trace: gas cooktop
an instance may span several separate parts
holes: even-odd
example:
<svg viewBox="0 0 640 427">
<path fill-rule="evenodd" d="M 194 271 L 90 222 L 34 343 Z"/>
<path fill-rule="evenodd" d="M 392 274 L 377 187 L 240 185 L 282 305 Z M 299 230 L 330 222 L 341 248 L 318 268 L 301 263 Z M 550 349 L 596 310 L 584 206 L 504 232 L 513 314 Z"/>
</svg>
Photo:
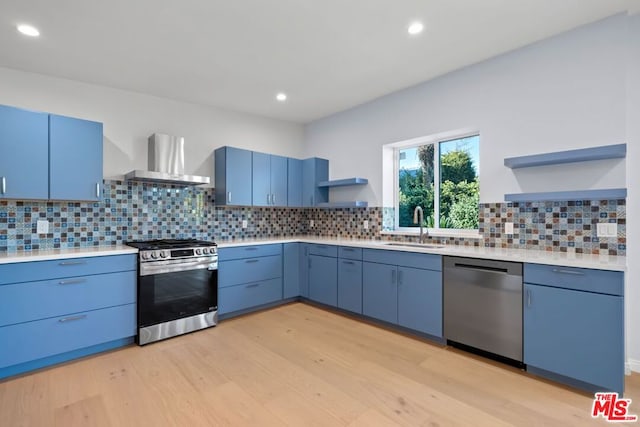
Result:
<svg viewBox="0 0 640 427">
<path fill-rule="evenodd" d="M 127 245 L 143 250 L 177 249 L 182 248 L 210 247 L 217 246 L 216 243 L 208 241 L 193 239 L 157 239 L 159 240 L 134 241 L 126 242 Z"/>
</svg>

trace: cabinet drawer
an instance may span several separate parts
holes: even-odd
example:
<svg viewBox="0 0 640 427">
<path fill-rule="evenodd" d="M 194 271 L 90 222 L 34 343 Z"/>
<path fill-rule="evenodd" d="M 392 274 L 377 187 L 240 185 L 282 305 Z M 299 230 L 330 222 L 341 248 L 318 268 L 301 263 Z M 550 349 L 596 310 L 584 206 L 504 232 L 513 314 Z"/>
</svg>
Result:
<svg viewBox="0 0 640 427">
<path fill-rule="evenodd" d="M 224 314 L 281 300 L 282 298 L 282 278 L 268 280 L 234 286 L 219 289 L 219 308 L 220 314 Z"/>
<path fill-rule="evenodd" d="M 316 255 L 331 257 L 337 257 L 337 246 L 332 245 L 314 244 L 309 244 L 309 254 Z"/>
<path fill-rule="evenodd" d="M 135 271 L 137 268 L 137 261 L 136 254 L 128 254 L 124 255 L 118 255 L 67 259 L 44 261 L 40 261 L 6 264 L 0 265 L 0 285 L 4 284 L 46 280 L 57 278 L 82 276 L 124 271 Z"/>
<path fill-rule="evenodd" d="M 358 248 L 341 246 L 339 247 L 338 248 L 338 257 L 346 259 L 358 260 L 362 260 L 362 248 Z"/>
<path fill-rule="evenodd" d="M 0 348 L 12 350 L 0 352 L 0 368 L 14 365 L 119 339 L 134 336 L 136 332 L 136 304 L 129 304 L 120 306 L 31 322 L 8 326 L 0 327 Z"/>
<path fill-rule="evenodd" d="M 219 248 L 218 253 L 219 261 L 225 261 L 239 259 L 276 255 L 281 255 L 282 251 L 282 244 L 270 244 L 268 245 L 258 245 L 237 247 L 225 248 Z"/>
<path fill-rule="evenodd" d="M 226 287 L 241 284 L 277 278 L 282 276 L 282 255 L 271 256 L 251 258 L 221 262 L 219 264 L 218 273 L 219 287 Z"/>
<path fill-rule="evenodd" d="M 51 317 L 114 306 L 128 304 L 136 302 L 136 284 L 137 276 L 135 271 L 125 272 L 43 281 L 13 284 L 0 287 L 0 326 L 36 320 Z"/>
<path fill-rule="evenodd" d="M 624 272 L 558 266 L 535 264 L 524 264 L 524 282 L 528 283 L 545 285 L 562 288 L 594 292 L 622 296 L 624 293 Z"/>
<path fill-rule="evenodd" d="M 439 271 L 442 271 L 442 259 L 440 255 L 395 251 L 372 249 L 363 249 L 363 261 L 385 264 L 402 266 Z"/>
</svg>

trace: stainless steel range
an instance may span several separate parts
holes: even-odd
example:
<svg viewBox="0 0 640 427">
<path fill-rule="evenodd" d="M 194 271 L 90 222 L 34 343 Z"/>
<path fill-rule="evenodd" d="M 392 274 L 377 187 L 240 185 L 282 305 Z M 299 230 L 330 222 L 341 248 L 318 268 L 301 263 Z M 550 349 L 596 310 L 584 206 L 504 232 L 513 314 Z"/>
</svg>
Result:
<svg viewBox="0 0 640 427">
<path fill-rule="evenodd" d="M 128 242 L 127 245 L 139 248 L 138 267 L 138 328 L 137 343 L 141 345 L 217 325 L 218 277 L 218 260 L 216 243 L 192 239 L 180 240 L 157 240 Z"/>
</svg>

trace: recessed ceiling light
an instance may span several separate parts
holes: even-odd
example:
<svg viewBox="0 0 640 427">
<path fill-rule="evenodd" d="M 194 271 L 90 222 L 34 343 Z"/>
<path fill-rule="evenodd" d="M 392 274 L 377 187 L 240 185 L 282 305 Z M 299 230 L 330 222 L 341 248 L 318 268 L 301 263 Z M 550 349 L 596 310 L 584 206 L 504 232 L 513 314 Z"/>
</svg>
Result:
<svg viewBox="0 0 640 427">
<path fill-rule="evenodd" d="M 414 35 L 418 34 L 422 32 L 424 28 L 424 26 L 421 22 L 417 22 L 417 21 L 410 24 L 407 30 L 409 34 Z"/>
<path fill-rule="evenodd" d="M 281 102 L 282 102 L 286 101 L 287 97 L 288 96 L 284 93 L 279 93 L 276 95 L 276 99 Z"/>
<path fill-rule="evenodd" d="M 17 30 L 21 33 L 28 36 L 35 37 L 39 36 L 40 34 L 39 30 L 36 28 L 30 25 L 24 24 L 22 24 L 17 26 Z"/>
</svg>

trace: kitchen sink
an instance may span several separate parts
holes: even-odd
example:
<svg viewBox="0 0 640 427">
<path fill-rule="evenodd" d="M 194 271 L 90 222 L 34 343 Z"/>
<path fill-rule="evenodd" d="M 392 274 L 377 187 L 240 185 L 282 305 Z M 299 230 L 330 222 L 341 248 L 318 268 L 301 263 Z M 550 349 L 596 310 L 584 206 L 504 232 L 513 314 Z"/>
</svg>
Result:
<svg viewBox="0 0 640 427">
<path fill-rule="evenodd" d="M 412 247 L 430 249 L 440 249 L 446 247 L 443 245 L 424 244 L 414 243 L 413 243 L 391 242 L 383 244 L 386 246 L 391 246 Z"/>
</svg>

